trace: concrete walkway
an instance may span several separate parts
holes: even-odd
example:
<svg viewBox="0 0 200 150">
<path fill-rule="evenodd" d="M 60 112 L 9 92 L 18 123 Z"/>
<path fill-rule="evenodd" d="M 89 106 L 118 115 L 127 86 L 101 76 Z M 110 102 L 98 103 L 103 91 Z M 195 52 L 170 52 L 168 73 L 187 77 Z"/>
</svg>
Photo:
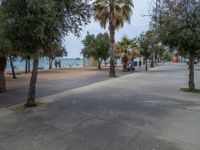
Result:
<svg viewBox="0 0 200 150">
<path fill-rule="evenodd" d="M 200 95 L 196 94 L 180 92 L 179 89 L 187 86 L 187 66 L 183 64 L 167 64 L 167 65 L 159 67 L 148 72 L 143 72 L 129 75 L 97 83 L 39 98 L 38 101 L 48 103 L 48 106 L 30 109 L 20 113 L 15 113 L 6 109 L 0 109 L 0 150 L 200 150 Z M 196 85 L 200 88 L 200 71 L 196 71 Z"/>
</svg>

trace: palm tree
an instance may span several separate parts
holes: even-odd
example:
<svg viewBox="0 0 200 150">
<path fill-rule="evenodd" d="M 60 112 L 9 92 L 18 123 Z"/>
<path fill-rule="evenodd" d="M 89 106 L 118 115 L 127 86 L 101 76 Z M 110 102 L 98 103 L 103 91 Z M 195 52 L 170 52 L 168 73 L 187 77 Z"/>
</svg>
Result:
<svg viewBox="0 0 200 150">
<path fill-rule="evenodd" d="M 129 53 L 130 53 L 135 50 L 135 49 L 137 46 L 136 41 L 133 39 L 129 39 L 127 36 L 123 36 L 120 42 L 117 43 L 121 46 L 121 47 L 124 52 L 125 50 Z"/>
<path fill-rule="evenodd" d="M 118 58 L 119 60 L 121 56 L 123 51 L 121 45 L 118 43 L 116 43 L 114 49 L 114 56 L 116 60 L 117 63 Z"/>
<path fill-rule="evenodd" d="M 133 4 L 132 0 L 95 0 L 95 2 L 93 2 L 93 8 L 94 16 L 95 20 L 99 21 L 101 26 L 104 28 L 106 28 L 107 24 L 109 25 L 110 39 L 110 67 L 109 76 L 111 77 L 115 77 L 116 75 L 115 70 L 114 53 L 115 35 L 115 30 L 119 28 L 119 27 L 123 27 L 125 21 L 130 22 L 132 12 Z"/>
<path fill-rule="evenodd" d="M 8 52 L 11 48 L 11 42 L 7 39 L 2 36 L 2 37 L 0 36 L 0 94 L 1 92 L 5 92 L 6 90 L 6 84 L 5 71 L 7 63 L 7 58 Z M 3 34 L 0 34 L 1 35 Z"/>
<path fill-rule="evenodd" d="M 123 52 L 123 54 L 126 54 L 126 56 L 124 55 L 122 55 L 122 61 L 124 57 L 128 56 L 128 61 L 131 62 L 131 68 L 132 70 L 133 66 L 132 62 L 137 55 L 136 50 L 137 45 L 134 39 L 130 39 L 126 36 L 124 35 L 119 43 L 118 41 L 118 43 L 120 46 Z M 128 64 L 123 62 L 123 70 L 127 70 Z"/>
</svg>

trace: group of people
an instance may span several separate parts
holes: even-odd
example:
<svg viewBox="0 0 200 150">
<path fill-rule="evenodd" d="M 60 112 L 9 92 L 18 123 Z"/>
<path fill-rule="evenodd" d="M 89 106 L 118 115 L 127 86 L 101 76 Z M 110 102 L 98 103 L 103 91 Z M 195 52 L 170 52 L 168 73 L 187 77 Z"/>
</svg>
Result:
<svg viewBox="0 0 200 150">
<path fill-rule="evenodd" d="M 59 59 L 58 61 L 56 58 L 55 62 L 55 66 L 56 70 L 57 68 L 61 68 L 61 60 Z"/>
<path fill-rule="evenodd" d="M 142 64 L 141 60 L 140 58 L 138 63 L 138 61 L 134 61 L 134 58 L 129 58 L 129 56 L 128 56 L 126 51 L 125 50 L 121 57 L 122 62 L 123 66 L 122 71 L 125 72 L 130 71 L 134 71 L 136 66 L 140 66 L 139 67 L 141 70 L 141 66 Z"/>
</svg>

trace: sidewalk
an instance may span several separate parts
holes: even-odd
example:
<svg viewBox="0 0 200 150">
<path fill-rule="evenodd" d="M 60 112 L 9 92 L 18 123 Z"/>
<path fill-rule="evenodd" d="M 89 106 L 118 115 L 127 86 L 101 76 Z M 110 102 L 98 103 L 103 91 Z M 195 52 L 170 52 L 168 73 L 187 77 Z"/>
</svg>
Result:
<svg viewBox="0 0 200 150">
<path fill-rule="evenodd" d="M 39 98 L 38 100 L 42 102 L 48 102 L 48 106 L 31 109 L 21 113 L 11 113 L 0 116 L 0 150 L 92 150 L 199 150 L 200 132 L 200 95 L 196 94 L 180 92 L 179 89 L 187 85 L 187 76 L 188 72 L 185 65 L 181 64 L 166 64 L 168 65 L 156 68 L 148 72 L 142 72 L 108 80 L 55 94 Z M 200 86 L 199 80 L 195 83 Z M 196 72 L 198 77 L 200 72 Z"/>
</svg>

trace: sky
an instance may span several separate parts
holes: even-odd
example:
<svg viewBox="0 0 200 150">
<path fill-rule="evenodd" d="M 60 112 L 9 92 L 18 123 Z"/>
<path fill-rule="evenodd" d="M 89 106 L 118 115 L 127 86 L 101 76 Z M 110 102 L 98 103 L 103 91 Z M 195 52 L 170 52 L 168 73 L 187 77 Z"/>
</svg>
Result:
<svg viewBox="0 0 200 150">
<path fill-rule="evenodd" d="M 140 35 L 140 33 L 149 29 L 149 24 L 150 18 L 147 16 L 144 17 L 143 15 L 147 15 L 149 10 L 149 2 L 152 0 L 133 0 L 134 4 L 133 15 L 132 13 L 131 24 L 125 23 L 124 27 L 117 30 L 116 33 L 116 41 L 118 41 L 123 37 L 121 36 L 125 35 L 129 38 L 133 38 Z M 108 32 L 108 29 L 105 29 L 101 28 L 98 22 L 96 22 L 92 19 L 91 23 L 85 27 L 83 27 L 83 31 L 81 32 L 81 36 L 78 38 L 71 34 L 68 35 L 64 40 L 64 45 L 68 52 L 68 58 L 75 58 L 80 57 L 81 59 L 82 55 L 80 53 L 83 46 L 81 41 L 84 39 L 87 33 L 88 30 L 90 34 L 95 34 L 101 33 Z"/>
</svg>

